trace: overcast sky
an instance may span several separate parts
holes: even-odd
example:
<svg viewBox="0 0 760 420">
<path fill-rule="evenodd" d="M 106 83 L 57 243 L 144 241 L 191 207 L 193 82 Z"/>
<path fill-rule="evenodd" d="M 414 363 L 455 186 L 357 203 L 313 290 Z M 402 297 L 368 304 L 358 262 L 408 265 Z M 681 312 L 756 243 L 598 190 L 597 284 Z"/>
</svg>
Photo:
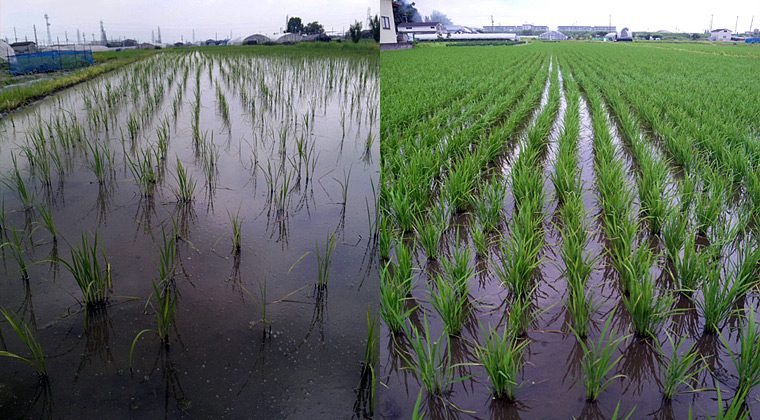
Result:
<svg viewBox="0 0 760 420">
<path fill-rule="evenodd" d="M 36 25 L 38 39 L 43 44 L 46 38 L 44 14 L 49 14 L 51 36 L 54 43 L 58 36 L 63 43 L 66 31 L 70 41 L 76 41 L 78 28 L 87 35 L 87 39 L 100 39 L 99 21 L 103 20 L 108 39 L 126 37 L 146 41 L 151 41 L 151 31 L 160 25 L 163 42 L 180 41 L 180 35 L 186 40 L 191 40 L 194 28 L 196 41 L 214 37 L 217 32 L 220 39 L 228 37 L 231 30 L 234 37 L 256 33 L 271 35 L 285 29 L 286 16 L 299 16 L 304 23 L 319 21 L 327 31 L 344 31 L 356 20 L 366 23 L 367 9 L 371 7 L 373 15 L 379 12 L 379 0 L 128 0 L 0 0 L 0 37 L 14 42 L 14 25 L 20 42 L 26 37 L 34 41 L 33 25 Z"/>
<path fill-rule="evenodd" d="M 733 0 L 723 1 L 691 0 L 630 0 L 626 1 L 604 0 L 587 0 L 577 1 L 543 0 L 539 1 L 521 0 L 417 0 L 416 6 L 422 16 L 428 15 L 434 10 L 438 10 L 446 14 L 454 23 L 479 27 L 490 24 L 492 15 L 496 25 L 517 25 L 525 23 L 548 26 L 553 29 L 560 25 L 577 25 L 608 26 L 611 14 L 612 25 L 617 26 L 618 30 L 628 26 L 632 31 L 650 31 L 663 30 L 693 32 L 701 32 L 709 28 L 711 15 L 714 15 L 713 28 L 727 28 L 733 31 L 739 15 L 738 26 L 740 33 L 749 30 L 752 17 L 754 15 L 753 29 L 760 27 L 760 0 Z"/>
</svg>

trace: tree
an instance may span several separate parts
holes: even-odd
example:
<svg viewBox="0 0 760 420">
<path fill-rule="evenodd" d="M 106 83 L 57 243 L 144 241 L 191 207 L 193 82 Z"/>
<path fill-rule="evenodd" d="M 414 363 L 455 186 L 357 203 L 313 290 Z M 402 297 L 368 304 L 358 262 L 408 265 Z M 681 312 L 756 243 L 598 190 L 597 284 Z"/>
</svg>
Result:
<svg viewBox="0 0 760 420">
<path fill-rule="evenodd" d="M 431 15 L 424 18 L 425 22 L 439 22 L 445 26 L 453 24 L 451 20 L 447 17 L 447 15 L 437 10 L 432 10 Z"/>
<path fill-rule="evenodd" d="M 318 35 L 324 33 L 324 27 L 316 21 L 309 23 L 305 26 L 303 30 L 305 34 L 314 35 Z"/>
<path fill-rule="evenodd" d="M 302 21 L 300 17 L 292 17 L 288 19 L 287 24 L 286 32 L 291 33 L 300 34 L 304 31 L 304 27 Z"/>
<path fill-rule="evenodd" d="M 369 23 L 370 29 L 372 36 L 376 42 L 380 42 L 380 27 L 379 16 L 376 14 L 375 16 L 369 19 Z"/>
<path fill-rule="evenodd" d="M 349 30 L 350 37 L 351 39 L 354 43 L 358 43 L 361 38 L 362 30 L 362 23 L 358 21 L 357 20 L 354 24 L 350 25 Z"/>
<path fill-rule="evenodd" d="M 418 11 L 415 7 L 415 2 L 409 3 L 407 4 L 405 0 L 393 1 L 400 6 L 398 7 L 393 7 L 394 21 L 397 28 L 401 23 L 408 22 L 417 22 L 422 21 L 421 17 Z"/>
</svg>

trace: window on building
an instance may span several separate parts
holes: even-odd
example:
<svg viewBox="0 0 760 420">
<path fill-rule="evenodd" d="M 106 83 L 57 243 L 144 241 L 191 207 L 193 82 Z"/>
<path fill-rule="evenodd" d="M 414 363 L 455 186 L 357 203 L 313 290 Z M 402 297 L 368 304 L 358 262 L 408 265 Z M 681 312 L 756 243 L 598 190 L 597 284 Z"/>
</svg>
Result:
<svg viewBox="0 0 760 420">
<path fill-rule="evenodd" d="M 390 21 L 389 17 L 385 16 L 382 16 L 382 19 L 383 29 L 390 29 Z"/>
</svg>

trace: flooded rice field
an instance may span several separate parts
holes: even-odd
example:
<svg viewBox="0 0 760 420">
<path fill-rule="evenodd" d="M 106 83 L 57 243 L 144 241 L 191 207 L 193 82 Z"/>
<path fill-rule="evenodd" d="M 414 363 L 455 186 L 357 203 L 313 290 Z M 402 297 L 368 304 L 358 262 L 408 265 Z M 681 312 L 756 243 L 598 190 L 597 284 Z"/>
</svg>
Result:
<svg viewBox="0 0 760 420">
<path fill-rule="evenodd" d="M 275 47 L 218 52 L 164 53 L 57 94 L 0 119 L 0 231 L 2 235 L 0 307 L 7 313 L 0 323 L 0 349 L 28 359 L 0 357 L 0 418 L 305 418 L 349 418 L 369 415 L 369 382 L 362 380 L 368 333 L 367 310 L 375 311 L 379 278 L 372 257 L 379 164 L 379 93 L 377 56 L 337 51 L 292 52 Z"/>
<path fill-rule="evenodd" d="M 672 92 L 667 85 L 649 94 L 636 88 L 652 77 L 649 71 L 625 71 L 626 54 L 636 54 L 648 70 L 658 66 L 645 57 L 646 49 L 572 44 L 560 46 L 538 44 L 519 49 L 491 48 L 420 50 L 383 53 L 381 134 L 383 145 L 382 225 L 388 225 L 389 237 L 379 240 L 382 324 L 380 341 L 378 410 L 387 418 L 537 419 L 684 418 L 756 418 L 760 360 L 756 345 L 760 249 L 757 229 L 759 196 L 754 193 L 756 175 L 719 155 L 737 145 L 707 145 L 703 139 L 688 146 L 689 160 L 676 159 L 691 123 L 726 131 L 729 123 L 680 118 L 686 94 L 679 90 L 669 103 L 657 104 L 656 98 Z M 758 149 L 751 131 L 741 133 L 744 166 L 756 169 Z M 416 102 L 428 107 L 399 107 L 409 89 L 420 89 Z M 654 128 L 653 115 L 667 122 Z M 438 72 L 443 63 L 456 71 Z M 431 186 L 427 192 L 415 190 L 416 185 Z M 417 68 L 419 77 L 404 69 Z"/>
</svg>

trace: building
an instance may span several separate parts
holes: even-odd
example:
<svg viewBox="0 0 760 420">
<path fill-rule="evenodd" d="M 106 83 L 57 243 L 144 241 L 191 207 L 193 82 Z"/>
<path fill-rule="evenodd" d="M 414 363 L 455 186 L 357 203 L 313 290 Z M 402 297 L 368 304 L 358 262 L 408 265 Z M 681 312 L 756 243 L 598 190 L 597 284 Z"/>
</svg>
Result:
<svg viewBox="0 0 760 420">
<path fill-rule="evenodd" d="M 548 31 L 543 33 L 538 36 L 538 39 L 543 40 L 567 40 L 568 38 L 567 36 L 562 33 L 558 31 Z"/>
<path fill-rule="evenodd" d="M 35 43 L 31 41 L 27 41 L 23 42 L 16 42 L 9 45 L 14 50 L 15 54 L 24 54 L 33 53 L 37 52 L 37 47 Z"/>
<path fill-rule="evenodd" d="M 732 37 L 732 32 L 728 29 L 715 29 L 711 30 L 711 34 L 708 40 L 711 41 L 715 41 L 730 42 Z"/>
<path fill-rule="evenodd" d="M 431 35 L 444 37 L 445 27 L 439 22 L 410 22 L 408 23 L 403 23 L 398 26 L 397 30 L 400 35 L 405 35 L 410 40 L 415 40 L 417 35 Z"/>
<path fill-rule="evenodd" d="M 617 32 L 616 26 L 580 26 L 572 25 L 570 26 L 558 26 L 558 31 L 563 32 Z"/>
<path fill-rule="evenodd" d="M 392 0 L 380 0 L 380 42 L 381 46 L 384 44 L 395 44 L 397 41 L 397 35 L 393 12 L 393 5 Z"/>
<path fill-rule="evenodd" d="M 0 61 L 8 61 L 9 57 L 16 55 L 14 50 L 9 44 L 2 40 L 0 40 Z"/>
<path fill-rule="evenodd" d="M 479 33 L 474 29 L 466 26 L 458 25 L 446 25 L 445 28 L 445 32 L 449 34 L 472 34 Z"/>
<path fill-rule="evenodd" d="M 465 33 L 459 34 L 447 34 L 443 39 L 447 41 L 487 41 L 502 40 L 519 41 L 520 37 L 513 33 L 475 33 L 473 34 Z M 439 39 L 437 35 L 429 34 L 418 34 L 415 39 L 419 41 L 435 41 Z"/>
<path fill-rule="evenodd" d="M 548 26 L 539 26 L 531 24 L 526 24 L 514 26 L 504 26 L 500 25 L 492 26 L 484 26 L 483 29 L 484 32 L 511 32 L 532 31 L 545 32 L 549 30 Z"/>
</svg>

